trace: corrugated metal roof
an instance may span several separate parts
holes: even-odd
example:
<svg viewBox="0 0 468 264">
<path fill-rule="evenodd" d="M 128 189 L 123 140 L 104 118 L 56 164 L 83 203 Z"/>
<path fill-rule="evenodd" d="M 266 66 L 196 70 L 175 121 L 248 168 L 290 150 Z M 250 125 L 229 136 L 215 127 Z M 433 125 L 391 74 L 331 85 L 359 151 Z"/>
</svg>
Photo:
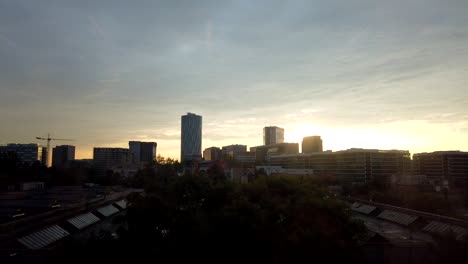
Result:
<svg viewBox="0 0 468 264">
<path fill-rule="evenodd" d="M 86 227 L 99 221 L 101 220 L 98 217 L 91 213 L 87 213 L 85 214 L 79 215 L 75 217 L 66 220 L 74 226 L 79 229 L 82 229 Z"/>
<path fill-rule="evenodd" d="M 390 210 L 385 210 L 377 216 L 379 218 L 407 226 L 408 225 L 415 221 L 418 217 Z"/>
<path fill-rule="evenodd" d="M 115 204 L 119 206 L 120 208 L 125 209 L 127 208 L 127 201 L 125 200 L 121 200 L 115 203 Z"/>
<path fill-rule="evenodd" d="M 57 225 L 54 225 L 49 227 L 30 234 L 17 240 L 31 250 L 35 250 L 43 248 L 50 244 L 62 239 L 70 234 L 65 230 Z"/>
<path fill-rule="evenodd" d="M 431 221 L 430 223 L 423 228 L 423 231 L 440 234 L 448 234 L 451 232 L 455 234 L 456 238 L 456 239 L 461 240 L 463 237 L 468 235 L 468 230 L 464 228 L 459 226 L 442 223 L 435 221 Z"/>
<path fill-rule="evenodd" d="M 120 211 L 118 209 L 112 205 L 108 205 L 97 209 L 98 212 L 107 217 L 112 215 Z"/>
<path fill-rule="evenodd" d="M 374 211 L 377 208 L 374 206 L 372 206 L 355 202 L 355 203 L 352 204 L 351 209 L 352 210 L 356 212 L 362 213 L 367 215 Z"/>
</svg>

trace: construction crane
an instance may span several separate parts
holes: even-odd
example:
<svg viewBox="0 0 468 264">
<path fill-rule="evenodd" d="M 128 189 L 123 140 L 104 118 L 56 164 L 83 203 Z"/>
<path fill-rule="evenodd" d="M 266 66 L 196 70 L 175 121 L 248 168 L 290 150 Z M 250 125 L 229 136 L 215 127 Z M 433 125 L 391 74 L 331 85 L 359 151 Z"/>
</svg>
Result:
<svg viewBox="0 0 468 264">
<path fill-rule="evenodd" d="M 67 139 L 51 138 L 49 133 L 47 136 L 47 138 L 40 137 L 36 137 L 36 139 L 41 140 L 47 140 L 47 149 L 46 156 L 47 154 L 46 161 L 46 166 L 50 165 L 49 164 L 49 162 L 50 144 L 51 140 L 57 141 L 75 141 L 72 139 Z"/>
</svg>

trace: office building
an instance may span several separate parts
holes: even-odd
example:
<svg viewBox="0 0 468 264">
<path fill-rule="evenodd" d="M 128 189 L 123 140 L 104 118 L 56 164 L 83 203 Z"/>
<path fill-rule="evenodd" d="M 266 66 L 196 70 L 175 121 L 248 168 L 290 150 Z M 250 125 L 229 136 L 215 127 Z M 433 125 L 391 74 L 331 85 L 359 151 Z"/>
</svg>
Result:
<svg viewBox="0 0 468 264">
<path fill-rule="evenodd" d="M 201 159 L 202 155 L 201 151 L 202 143 L 202 116 L 197 115 L 192 113 L 188 113 L 181 117 L 181 162 Z"/>
<path fill-rule="evenodd" d="M 238 154 L 247 152 L 247 147 L 246 145 L 234 144 L 233 145 L 223 146 L 222 149 L 222 155 L 224 160 L 232 160 L 236 158 Z"/>
<path fill-rule="evenodd" d="M 268 161 L 270 157 L 279 155 L 288 154 L 298 154 L 299 152 L 299 144 L 297 143 L 277 143 L 279 144 L 275 144 L 253 147 L 251 147 L 250 150 L 251 152 L 255 153 L 256 159 L 256 163 L 259 164 L 263 164 Z"/>
<path fill-rule="evenodd" d="M 274 126 L 270 126 L 268 127 L 264 127 L 263 130 L 263 139 L 264 145 L 269 145 L 283 143 L 284 141 L 284 129 L 279 127 Z"/>
<path fill-rule="evenodd" d="M 121 148 L 94 148 L 93 155 L 93 162 L 96 172 L 100 176 L 105 176 L 107 171 L 116 167 L 120 166 L 124 166 L 128 165 L 131 161 L 131 155 L 129 149 Z"/>
<path fill-rule="evenodd" d="M 422 175 L 426 175 L 427 179 L 439 181 L 441 183 L 446 180 L 451 185 L 464 185 L 468 180 L 468 152 L 456 151 L 438 151 L 430 153 L 418 153 L 413 155 L 413 166 L 414 174 Z"/>
<path fill-rule="evenodd" d="M 75 159 L 75 146 L 67 145 L 60 145 L 62 146 L 57 146 L 53 148 L 52 157 L 52 166 L 55 167 L 62 167 L 69 166 L 71 162 Z"/>
<path fill-rule="evenodd" d="M 203 152 L 203 159 L 207 161 L 210 160 L 221 160 L 222 158 L 222 151 L 220 148 L 216 147 L 209 147 L 211 148 L 206 148 Z"/>
<path fill-rule="evenodd" d="M 129 141 L 129 149 L 132 156 L 134 162 L 140 164 L 148 163 L 156 160 L 157 143 L 155 142 L 149 142 L 133 141 Z"/>
<path fill-rule="evenodd" d="M 302 153 L 310 153 L 321 152 L 323 151 L 322 140 L 320 136 L 310 136 L 308 137 L 304 137 L 302 143 Z"/>
<path fill-rule="evenodd" d="M 28 144 L 16 144 L 12 143 L 5 146 L 0 146 L 0 153 L 14 153 L 19 161 L 20 162 L 26 164 L 31 164 L 37 161 L 39 161 L 46 166 L 47 158 L 47 148 L 34 143 Z"/>
<path fill-rule="evenodd" d="M 408 174 L 411 169 L 410 151 L 400 150 L 353 149 L 334 152 L 329 151 L 321 152 L 270 156 L 268 163 L 270 165 L 294 169 L 298 168 L 313 169 L 315 174 L 320 176 L 334 178 L 338 180 L 347 181 L 355 183 L 364 183 L 379 179 L 383 182 L 390 182 L 392 175 L 399 175 Z"/>
<path fill-rule="evenodd" d="M 254 152 L 241 152 L 240 154 L 239 152 L 235 158 L 235 161 L 237 161 L 241 167 L 252 167 L 255 165 L 256 159 L 256 153 Z"/>
</svg>

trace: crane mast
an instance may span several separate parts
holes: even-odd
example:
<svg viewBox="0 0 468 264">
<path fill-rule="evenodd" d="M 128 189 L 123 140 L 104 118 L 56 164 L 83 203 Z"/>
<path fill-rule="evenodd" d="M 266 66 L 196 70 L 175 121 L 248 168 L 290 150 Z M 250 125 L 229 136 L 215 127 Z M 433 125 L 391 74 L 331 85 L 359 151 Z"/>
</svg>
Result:
<svg viewBox="0 0 468 264">
<path fill-rule="evenodd" d="M 50 161 L 51 150 L 50 149 L 50 143 L 52 140 L 57 141 L 75 141 L 72 139 L 66 139 L 52 138 L 50 137 L 50 133 L 48 133 L 47 138 L 40 137 L 36 137 L 36 139 L 40 140 L 44 140 L 47 141 L 46 161 L 46 163 L 45 165 L 48 167 L 50 163 L 49 161 Z"/>
</svg>

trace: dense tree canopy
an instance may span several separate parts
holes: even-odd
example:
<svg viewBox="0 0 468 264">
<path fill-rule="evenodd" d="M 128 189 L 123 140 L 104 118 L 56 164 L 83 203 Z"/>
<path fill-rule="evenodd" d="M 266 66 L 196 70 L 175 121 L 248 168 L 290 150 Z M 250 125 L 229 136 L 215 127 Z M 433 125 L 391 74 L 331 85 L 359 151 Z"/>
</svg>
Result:
<svg viewBox="0 0 468 264">
<path fill-rule="evenodd" d="M 153 185 L 143 196 L 135 194 L 129 198 L 130 204 L 127 215 L 128 231 L 121 235 L 121 243 L 125 243 L 126 253 L 141 255 L 156 255 L 158 260 L 171 261 L 185 261 L 224 262 L 257 261 L 274 263 L 293 262 L 324 258 L 333 261 L 359 260 L 360 256 L 356 242 L 358 237 L 364 230 L 362 225 L 352 221 L 345 205 L 338 201 L 330 198 L 311 180 L 304 178 L 272 178 L 262 177 L 247 185 L 233 184 L 216 178 L 185 176 L 183 177 L 155 177 Z"/>
</svg>

